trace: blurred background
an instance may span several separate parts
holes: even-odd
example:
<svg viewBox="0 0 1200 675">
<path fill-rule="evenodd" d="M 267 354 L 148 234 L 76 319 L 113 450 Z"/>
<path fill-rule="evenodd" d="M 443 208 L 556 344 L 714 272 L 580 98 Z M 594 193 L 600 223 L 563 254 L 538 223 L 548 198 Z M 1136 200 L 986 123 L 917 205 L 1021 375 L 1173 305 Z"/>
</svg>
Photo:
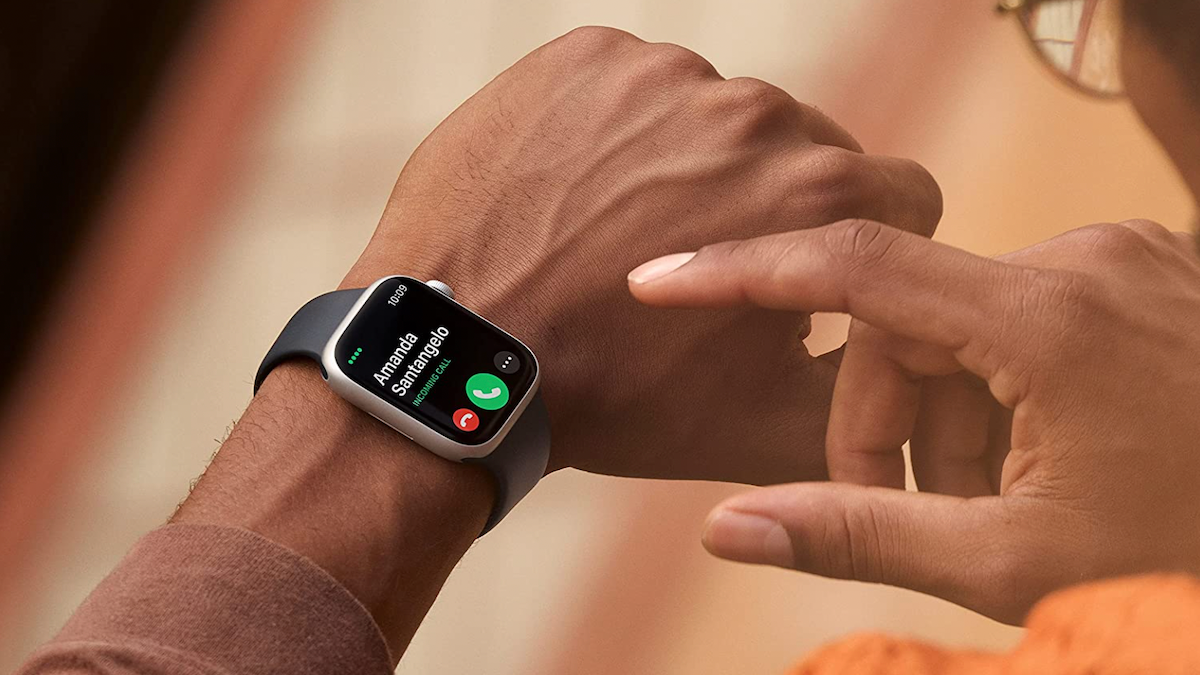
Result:
<svg viewBox="0 0 1200 675">
<path fill-rule="evenodd" d="M 937 238 L 984 255 L 1005 252 L 1091 222 L 1147 217 L 1184 230 L 1191 216 L 1189 201 L 1166 161 L 1124 103 L 1097 103 L 1072 92 L 1044 72 L 1014 25 L 995 16 L 990 1 L 781 0 L 368 0 L 221 2 L 135 3 L 56 23 L 50 35 L 19 35 L 28 16 L 10 13 L 0 74 L 9 124 L 44 121 L 54 110 L 11 95 L 21 80 L 19 45 L 48 44 L 38 53 L 63 85 L 44 100 L 68 102 L 74 114 L 38 131 L 56 142 L 28 149 L 40 173 L 13 169 L 18 146 L 9 144 L 4 187 L 7 255 L 27 258 L 6 272 L 4 293 L 31 298 L 10 321 L 37 328 L 8 374 L 0 427 L 0 671 L 12 670 L 35 645 L 51 637 L 72 610 L 141 535 L 165 521 L 249 400 L 253 371 L 283 323 L 306 299 L 334 287 L 366 242 L 409 152 L 457 105 L 528 51 L 580 24 L 603 24 L 686 46 L 709 58 L 724 76 L 750 75 L 771 81 L 840 121 L 871 152 L 908 156 L 926 165 L 943 186 L 947 210 Z M 456 570 L 399 668 L 400 673 L 778 673 L 818 644 L 854 631 L 883 630 L 964 646 L 999 649 L 1018 641 L 1020 632 L 917 593 L 720 562 L 705 555 L 697 540 L 706 510 L 737 486 L 631 481 L 563 471 L 548 478 L 496 533 L 479 541 Z M 844 338 L 845 320 L 819 316 L 811 347 L 833 348 Z M 37 201 L 16 209 L 15 188 L 38 179 Z M 107 63 L 140 40 L 153 47 Z M 125 92 L 130 105 L 89 104 Z M 61 253 L 61 269 L 40 261 L 47 251 Z M 106 77 L 88 77 L 86 68 L 110 67 Z M 81 174 L 71 162 L 100 157 Z"/>
</svg>

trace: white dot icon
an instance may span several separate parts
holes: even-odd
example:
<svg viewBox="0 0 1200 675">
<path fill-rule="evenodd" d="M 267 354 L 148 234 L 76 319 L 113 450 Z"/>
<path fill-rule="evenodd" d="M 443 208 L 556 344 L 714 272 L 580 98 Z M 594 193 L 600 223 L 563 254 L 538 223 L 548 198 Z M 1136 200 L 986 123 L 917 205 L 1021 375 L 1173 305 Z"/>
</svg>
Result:
<svg viewBox="0 0 1200 675">
<path fill-rule="evenodd" d="M 501 373 L 510 374 L 517 372 L 521 366 L 518 357 L 514 353 L 507 351 L 502 351 L 496 354 L 493 361 L 496 367 Z"/>
</svg>

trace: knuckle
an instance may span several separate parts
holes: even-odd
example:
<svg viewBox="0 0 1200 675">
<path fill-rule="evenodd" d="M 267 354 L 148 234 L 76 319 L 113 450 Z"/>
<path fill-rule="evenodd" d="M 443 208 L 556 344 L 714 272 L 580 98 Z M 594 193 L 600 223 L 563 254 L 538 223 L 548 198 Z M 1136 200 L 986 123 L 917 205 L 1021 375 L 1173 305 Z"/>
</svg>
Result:
<svg viewBox="0 0 1200 675">
<path fill-rule="evenodd" d="M 933 234 L 943 213 L 943 199 L 940 187 L 931 174 L 921 164 L 908 159 L 868 155 L 836 146 L 810 144 L 803 147 L 796 175 L 803 176 L 804 189 L 797 192 L 798 205 L 811 213 L 814 200 L 821 205 L 821 214 L 829 221 L 853 218 L 861 218 L 886 222 L 900 229 L 927 237 Z"/>
<path fill-rule="evenodd" d="M 675 81 L 692 77 L 716 76 L 715 68 L 705 59 L 694 51 L 672 43 L 654 43 L 647 45 L 641 52 L 636 67 L 639 73 L 658 80 Z"/>
<path fill-rule="evenodd" d="M 582 26 L 574 29 L 552 42 L 551 47 L 556 50 L 565 52 L 570 55 L 580 57 L 593 58 L 598 55 L 607 53 L 630 43 L 639 40 L 634 35 L 618 29 L 601 26 Z"/>
<path fill-rule="evenodd" d="M 1197 249 L 1193 233 L 1180 233 L 1172 231 L 1158 222 L 1146 219 L 1123 220 L 1119 225 L 1138 234 L 1143 239 L 1142 248 L 1149 252 L 1161 252 L 1166 251 L 1176 253 L 1183 251 L 1193 257 Z"/>
<path fill-rule="evenodd" d="M 787 190 L 783 196 L 784 207 L 800 222 L 811 227 L 854 218 L 870 217 L 872 191 L 868 184 L 869 176 L 864 165 L 865 159 L 858 153 L 833 146 L 806 144 L 795 156 L 794 165 L 789 173 L 797 178 L 785 186 Z"/>
<path fill-rule="evenodd" d="M 769 134 L 786 133 L 797 133 L 802 127 L 796 122 L 799 104 L 785 91 L 765 81 L 749 77 L 736 77 L 722 82 L 711 90 L 705 102 L 706 111 L 714 121 L 714 129 L 719 136 L 735 147 L 753 143 Z"/>
<path fill-rule="evenodd" d="M 1167 228 L 1155 221 L 1144 219 L 1131 219 L 1120 222 L 1119 225 L 1135 232 L 1146 238 L 1165 241 L 1174 240 L 1174 234 Z"/>
<path fill-rule="evenodd" d="M 837 223 L 826 228 L 827 242 L 831 254 L 841 262 L 844 269 L 848 271 L 878 267 L 887 257 L 898 241 L 901 232 L 877 222 L 863 219 L 852 219 Z"/>
<path fill-rule="evenodd" d="M 786 91 L 772 84 L 760 79 L 751 77 L 737 77 L 726 80 L 721 86 L 721 92 L 724 98 L 738 109 L 747 112 L 771 112 L 790 109 L 795 106 L 796 102 Z"/>
<path fill-rule="evenodd" d="M 1104 259 L 1123 259 L 1140 252 L 1144 251 L 1147 243 L 1145 237 L 1128 227 L 1112 223 L 1104 223 L 1085 228 L 1080 232 L 1086 239 L 1092 251 Z"/>
<path fill-rule="evenodd" d="M 944 211 L 944 198 L 939 184 L 927 168 L 918 162 L 908 159 L 895 159 L 897 171 L 902 177 L 899 182 L 903 187 L 901 191 L 904 197 L 901 208 L 908 213 L 895 215 L 913 226 L 910 231 L 926 237 L 932 237 Z"/>
<path fill-rule="evenodd" d="M 812 147 L 804 156 L 805 193 L 822 195 L 826 199 L 837 203 L 842 209 L 851 211 L 842 217 L 853 217 L 853 212 L 862 205 L 866 197 L 863 187 L 864 179 L 864 159 L 861 154 L 833 146 L 818 145 Z"/>
<path fill-rule="evenodd" d="M 888 557 L 882 548 L 884 534 L 887 530 L 885 510 L 870 502 L 864 502 L 857 508 L 845 509 L 841 522 L 834 525 L 841 539 L 840 546 L 831 550 L 843 551 L 842 560 L 829 562 L 834 575 L 844 578 L 870 582 L 896 581 L 885 567 L 885 561 Z"/>
</svg>

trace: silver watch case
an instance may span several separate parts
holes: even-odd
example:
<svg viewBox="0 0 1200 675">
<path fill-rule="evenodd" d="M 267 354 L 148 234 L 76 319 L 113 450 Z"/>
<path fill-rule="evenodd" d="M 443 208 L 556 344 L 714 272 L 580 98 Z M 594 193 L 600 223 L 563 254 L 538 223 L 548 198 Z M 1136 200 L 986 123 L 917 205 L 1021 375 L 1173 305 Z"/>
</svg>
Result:
<svg viewBox="0 0 1200 675">
<path fill-rule="evenodd" d="M 493 437 L 479 444 L 463 444 L 449 438 L 348 377 L 342 370 L 334 354 L 336 346 L 344 332 L 357 316 L 366 301 L 380 284 L 390 279 L 399 278 L 416 283 L 426 283 L 406 276 L 396 275 L 379 279 L 364 290 L 356 302 L 329 339 L 322 352 L 322 369 L 330 387 L 344 399 L 435 454 L 447 459 L 460 462 L 466 459 L 484 457 L 492 453 L 501 443 L 523 413 L 537 392 L 540 382 L 541 370 L 535 359 L 535 377 L 524 397 L 517 403 L 509 417 Z M 519 340 L 454 300 L 443 291 L 434 287 L 445 301 L 463 307 L 480 321 L 497 329 L 515 341 L 522 344 Z"/>
</svg>

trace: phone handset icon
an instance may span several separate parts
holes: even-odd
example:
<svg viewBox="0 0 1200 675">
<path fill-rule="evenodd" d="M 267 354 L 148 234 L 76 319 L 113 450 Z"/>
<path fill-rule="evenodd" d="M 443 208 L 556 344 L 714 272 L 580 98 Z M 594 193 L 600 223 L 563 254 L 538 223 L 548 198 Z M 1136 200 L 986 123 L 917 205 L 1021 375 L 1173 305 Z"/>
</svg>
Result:
<svg viewBox="0 0 1200 675">
<path fill-rule="evenodd" d="M 467 396 L 474 405 L 483 410 L 498 410 L 508 403 L 509 391 L 503 380 L 491 373 L 478 373 L 473 375 L 467 380 L 465 388 Z"/>
<path fill-rule="evenodd" d="M 465 408 L 461 408 L 453 413 L 453 420 L 456 427 L 464 431 L 473 431 L 478 427 L 479 423 L 477 414 L 472 410 Z"/>
</svg>

